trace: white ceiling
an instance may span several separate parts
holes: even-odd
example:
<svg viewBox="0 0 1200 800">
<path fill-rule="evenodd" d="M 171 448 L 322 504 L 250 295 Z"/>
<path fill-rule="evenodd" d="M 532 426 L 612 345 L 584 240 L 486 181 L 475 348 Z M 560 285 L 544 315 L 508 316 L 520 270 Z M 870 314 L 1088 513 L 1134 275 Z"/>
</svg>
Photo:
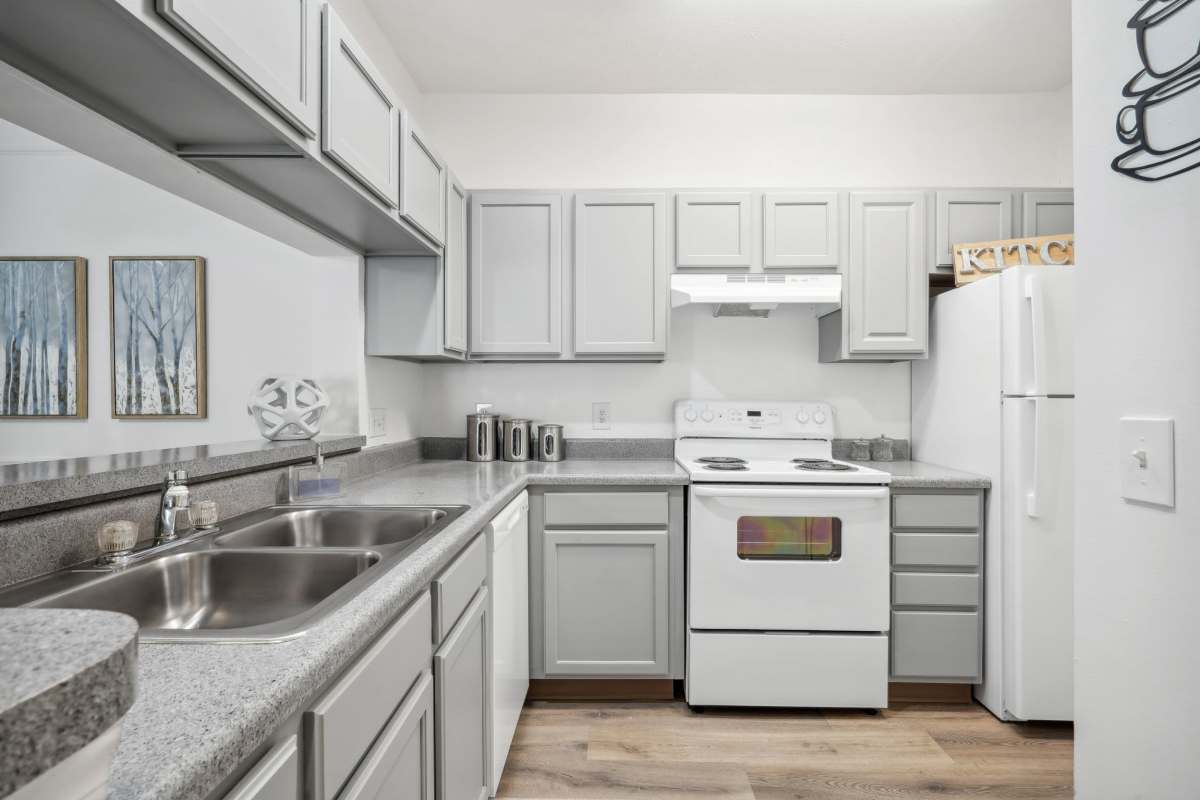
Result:
<svg viewBox="0 0 1200 800">
<path fill-rule="evenodd" d="M 668 92 L 847 94 L 986 93 L 1056 90 L 1070 82 L 1070 0 L 366 0 L 400 57 L 424 92 L 535 93 L 635 93 Z"/>
</svg>

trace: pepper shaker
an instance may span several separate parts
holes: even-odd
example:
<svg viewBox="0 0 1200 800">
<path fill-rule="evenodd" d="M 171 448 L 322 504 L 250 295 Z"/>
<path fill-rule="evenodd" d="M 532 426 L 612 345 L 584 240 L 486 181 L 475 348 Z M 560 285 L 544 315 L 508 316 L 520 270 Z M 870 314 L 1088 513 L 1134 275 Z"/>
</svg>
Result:
<svg viewBox="0 0 1200 800">
<path fill-rule="evenodd" d="M 894 460 L 894 441 L 886 436 L 881 434 L 881 436 L 871 441 L 871 460 L 882 462 L 889 462 Z"/>
</svg>

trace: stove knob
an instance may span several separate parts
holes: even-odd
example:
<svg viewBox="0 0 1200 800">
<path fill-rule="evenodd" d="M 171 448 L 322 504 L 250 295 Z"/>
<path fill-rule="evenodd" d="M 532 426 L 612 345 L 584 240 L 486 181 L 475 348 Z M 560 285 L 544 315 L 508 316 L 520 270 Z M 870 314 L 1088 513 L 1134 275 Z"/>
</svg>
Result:
<svg viewBox="0 0 1200 800">
<path fill-rule="evenodd" d="M 796 412 L 796 421 L 801 424 L 806 424 L 809 420 L 809 416 L 807 411 L 803 409 Z"/>
<path fill-rule="evenodd" d="M 827 418 L 825 413 L 819 410 L 813 413 L 813 420 L 816 424 L 821 425 L 825 423 Z"/>
<path fill-rule="evenodd" d="M 706 408 L 701 415 L 703 421 L 707 423 L 711 423 L 715 417 L 714 412 Z"/>
<path fill-rule="evenodd" d="M 698 416 L 696 410 L 689 407 L 684 411 L 684 417 L 687 422 L 695 422 Z"/>
</svg>

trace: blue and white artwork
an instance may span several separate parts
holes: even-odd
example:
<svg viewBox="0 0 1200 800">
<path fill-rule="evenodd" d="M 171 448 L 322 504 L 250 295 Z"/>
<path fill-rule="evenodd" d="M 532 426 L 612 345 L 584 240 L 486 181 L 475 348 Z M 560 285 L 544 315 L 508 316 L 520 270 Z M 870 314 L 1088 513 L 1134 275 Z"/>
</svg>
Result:
<svg viewBox="0 0 1200 800">
<path fill-rule="evenodd" d="M 86 261 L 81 258 L 0 258 L 0 384 L 0 417 L 62 418 L 86 416 Z"/>
<path fill-rule="evenodd" d="M 113 369 L 113 413 L 115 417 L 202 418 L 206 413 L 205 384 L 204 260 L 200 258 L 111 258 L 112 353 Z"/>
</svg>

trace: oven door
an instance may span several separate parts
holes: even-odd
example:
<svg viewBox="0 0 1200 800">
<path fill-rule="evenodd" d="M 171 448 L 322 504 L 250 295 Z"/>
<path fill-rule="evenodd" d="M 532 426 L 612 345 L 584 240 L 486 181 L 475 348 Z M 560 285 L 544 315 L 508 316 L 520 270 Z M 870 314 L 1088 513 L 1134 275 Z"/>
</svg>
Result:
<svg viewBox="0 0 1200 800">
<path fill-rule="evenodd" d="M 694 484 L 690 489 L 689 530 L 689 627 L 696 630 L 861 631 L 883 632 L 889 628 L 889 489 L 879 486 L 781 486 Z"/>
</svg>

